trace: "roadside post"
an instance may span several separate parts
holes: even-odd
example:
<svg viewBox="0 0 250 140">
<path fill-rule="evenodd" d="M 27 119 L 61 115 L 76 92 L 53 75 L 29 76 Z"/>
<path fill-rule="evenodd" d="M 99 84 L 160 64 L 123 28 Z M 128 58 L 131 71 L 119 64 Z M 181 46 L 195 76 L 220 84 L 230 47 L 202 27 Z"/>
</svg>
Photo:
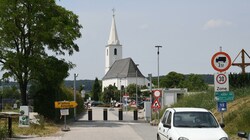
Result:
<svg viewBox="0 0 250 140">
<path fill-rule="evenodd" d="M 152 103 L 151 107 L 153 110 L 153 111 L 157 113 L 158 117 L 157 120 L 158 118 L 158 122 L 159 120 L 159 110 L 161 107 L 159 100 L 162 94 L 162 90 L 153 90 L 153 94 L 154 98 L 153 105 Z"/>
<path fill-rule="evenodd" d="M 67 124 L 66 121 L 66 119 L 67 121 L 66 116 L 69 115 L 69 108 L 75 108 L 77 105 L 78 104 L 74 101 L 56 101 L 54 102 L 55 108 L 59 108 L 60 110 L 61 117 L 62 115 L 64 118 L 64 127 L 60 129 L 63 131 L 68 131 L 71 129 L 65 124 Z"/>
<path fill-rule="evenodd" d="M 216 73 L 214 73 L 214 83 L 215 99 L 217 102 L 217 109 L 221 114 L 221 123 L 223 123 L 223 112 L 227 111 L 227 102 L 230 101 L 234 100 L 234 93 L 229 91 L 229 77 L 227 72 L 226 74 L 226 70 L 228 70 L 232 64 L 230 56 L 226 53 L 221 51 L 216 53 L 212 56 L 211 63 L 212 67 L 218 72 Z"/>
</svg>

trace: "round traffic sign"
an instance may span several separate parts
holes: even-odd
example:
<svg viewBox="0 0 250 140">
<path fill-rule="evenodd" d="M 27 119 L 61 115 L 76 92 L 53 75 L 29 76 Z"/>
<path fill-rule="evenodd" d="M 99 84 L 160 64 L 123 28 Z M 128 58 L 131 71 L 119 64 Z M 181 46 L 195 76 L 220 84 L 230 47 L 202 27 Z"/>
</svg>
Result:
<svg viewBox="0 0 250 140">
<path fill-rule="evenodd" d="M 214 54 L 211 60 L 212 67 L 217 71 L 222 72 L 228 70 L 231 65 L 231 59 L 229 55 L 227 53 L 223 52 L 216 52 L 218 53 Z"/>
<path fill-rule="evenodd" d="M 227 81 L 227 76 L 224 74 L 219 74 L 216 76 L 216 80 L 218 84 L 225 84 Z"/>
<path fill-rule="evenodd" d="M 161 94 L 160 90 L 155 90 L 154 93 L 154 97 L 158 98 L 162 95 Z"/>
</svg>

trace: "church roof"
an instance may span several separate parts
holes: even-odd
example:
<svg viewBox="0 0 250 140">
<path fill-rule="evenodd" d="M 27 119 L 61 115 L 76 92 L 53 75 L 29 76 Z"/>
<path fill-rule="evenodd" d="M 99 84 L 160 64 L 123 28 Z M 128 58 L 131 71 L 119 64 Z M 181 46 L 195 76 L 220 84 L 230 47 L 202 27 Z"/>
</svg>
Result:
<svg viewBox="0 0 250 140">
<path fill-rule="evenodd" d="M 138 68 L 137 66 L 131 58 L 126 58 L 124 59 L 116 60 L 113 64 L 109 70 L 103 78 L 104 81 L 106 79 L 119 78 L 136 77 L 136 70 L 137 72 L 137 77 L 141 77 L 145 78 Z"/>
<path fill-rule="evenodd" d="M 108 42 L 108 45 L 120 45 L 120 41 L 119 41 L 116 27 L 115 19 L 115 15 L 113 13 L 112 23 L 111 27 L 110 34 Z"/>
</svg>

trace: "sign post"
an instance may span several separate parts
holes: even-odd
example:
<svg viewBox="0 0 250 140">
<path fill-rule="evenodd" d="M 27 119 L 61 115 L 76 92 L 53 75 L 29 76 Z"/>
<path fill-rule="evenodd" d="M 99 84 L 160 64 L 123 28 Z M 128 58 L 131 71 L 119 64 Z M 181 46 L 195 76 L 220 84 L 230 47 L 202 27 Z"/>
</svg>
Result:
<svg viewBox="0 0 250 140">
<path fill-rule="evenodd" d="M 78 104 L 77 105 L 76 101 L 56 101 L 54 102 L 55 108 L 59 108 L 61 109 L 60 112 L 61 116 L 64 116 L 64 127 L 60 129 L 63 131 L 69 131 L 70 129 L 70 128 L 66 126 L 66 116 L 69 115 L 69 108 L 75 108 Z"/>
<path fill-rule="evenodd" d="M 229 80 L 228 75 L 226 72 L 230 67 L 232 62 L 230 56 L 226 53 L 221 51 L 216 53 L 212 56 L 211 63 L 212 67 L 219 72 L 214 74 L 214 85 L 215 95 L 215 99 L 217 102 L 217 107 L 219 112 L 221 112 L 221 123 L 223 123 L 223 112 L 227 110 L 227 101 L 232 101 L 234 98 L 234 96 L 232 92 L 229 92 Z"/>
</svg>

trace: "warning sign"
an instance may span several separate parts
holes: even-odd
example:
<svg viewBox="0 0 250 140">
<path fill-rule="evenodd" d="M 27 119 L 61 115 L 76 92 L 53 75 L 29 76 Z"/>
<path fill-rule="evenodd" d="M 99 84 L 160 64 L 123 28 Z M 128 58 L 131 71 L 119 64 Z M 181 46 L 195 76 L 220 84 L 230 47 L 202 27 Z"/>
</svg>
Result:
<svg viewBox="0 0 250 140">
<path fill-rule="evenodd" d="M 161 107 L 161 106 L 158 100 L 155 100 L 152 105 L 151 108 L 154 109 L 160 109 Z"/>
</svg>

